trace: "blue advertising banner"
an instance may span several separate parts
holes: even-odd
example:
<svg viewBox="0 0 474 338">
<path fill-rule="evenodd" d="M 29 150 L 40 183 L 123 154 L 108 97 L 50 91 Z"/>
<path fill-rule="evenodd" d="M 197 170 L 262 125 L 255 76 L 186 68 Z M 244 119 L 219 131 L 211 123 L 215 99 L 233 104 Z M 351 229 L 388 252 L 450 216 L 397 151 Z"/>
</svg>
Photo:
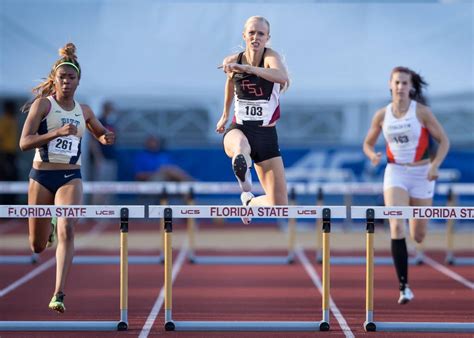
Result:
<svg viewBox="0 0 474 338">
<path fill-rule="evenodd" d="M 359 146 L 324 146 L 316 148 L 305 148 L 281 149 L 288 181 L 310 182 L 314 181 L 323 182 L 361 182 L 382 181 L 385 161 L 377 167 L 373 167 L 363 153 Z M 166 151 L 171 163 L 180 167 L 198 181 L 231 181 L 235 179 L 232 172 L 230 160 L 221 148 L 209 148 L 205 149 L 175 149 Z M 474 149 L 451 149 L 441 168 L 441 181 L 474 182 Z M 122 149 L 119 153 L 119 181 L 131 181 L 135 179 L 134 170 L 135 156 L 138 150 Z"/>
</svg>

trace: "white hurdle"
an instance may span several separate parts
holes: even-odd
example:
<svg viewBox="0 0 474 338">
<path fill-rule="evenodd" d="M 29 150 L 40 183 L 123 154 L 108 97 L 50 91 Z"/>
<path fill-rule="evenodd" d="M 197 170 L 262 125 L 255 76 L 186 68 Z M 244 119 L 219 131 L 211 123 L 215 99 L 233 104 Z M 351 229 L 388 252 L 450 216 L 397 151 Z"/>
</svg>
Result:
<svg viewBox="0 0 474 338">
<path fill-rule="evenodd" d="M 0 208 L 0 218 L 26 218 L 30 217 L 45 218 L 55 217 L 78 218 L 120 218 L 120 319 L 117 321 L 0 321 L 0 331 L 123 331 L 128 329 L 128 226 L 129 218 L 145 218 L 144 206 L 100 206 L 78 205 L 59 206 L 41 205 L 32 206 L 30 205 L 2 205 Z"/>
<path fill-rule="evenodd" d="M 184 206 L 149 206 L 149 218 L 164 218 L 165 248 L 164 252 L 165 262 L 165 331 L 282 331 L 328 331 L 330 327 L 329 322 L 329 242 L 330 224 L 332 218 L 346 218 L 346 210 L 344 206 L 321 207 L 311 206 L 280 206 L 256 207 L 234 206 L 208 206 L 188 205 Z M 245 217 L 260 218 L 323 218 L 324 247 L 323 254 L 323 271 L 322 320 L 318 321 L 173 321 L 172 316 L 172 238 L 173 218 L 214 218 L 218 217 L 235 218 Z"/>
<path fill-rule="evenodd" d="M 391 218 L 402 219 L 414 218 L 415 219 L 474 219 L 474 207 L 374 207 L 366 206 L 364 207 L 351 207 L 352 218 L 357 219 L 365 219 L 367 224 L 367 236 L 366 240 L 367 250 L 366 277 L 366 320 L 363 327 L 367 331 L 389 331 L 406 332 L 410 331 L 419 332 L 474 332 L 474 323 L 470 322 L 374 322 L 374 307 L 373 303 L 374 287 L 374 256 L 374 233 L 375 229 L 374 222 L 375 219 L 387 219 Z"/>
<path fill-rule="evenodd" d="M 190 263 L 194 264 L 215 265 L 219 264 L 234 265 L 285 265 L 294 263 L 295 257 L 296 235 L 296 219 L 292 218 L 288 218 L 288 237 L 287 254 L 283 256 L 279 255 L 255 255 L 251 256 L 237 255 L 199 255 L 195 253 L 196 225 L 195 218 L 189 217 L 191 218 L 187 218 L 187 231 L 189 242 L 188 259 Z M 194 205 L 194 191 L 191 187 L 190 190 L 187 194 L 186 199 L 187 205 Z M 289 195 L 289 205 L 295 205 L 296 188 L 292 186 Z M 165 203 L 159 203 L 162 205 Z"/>
</svg>

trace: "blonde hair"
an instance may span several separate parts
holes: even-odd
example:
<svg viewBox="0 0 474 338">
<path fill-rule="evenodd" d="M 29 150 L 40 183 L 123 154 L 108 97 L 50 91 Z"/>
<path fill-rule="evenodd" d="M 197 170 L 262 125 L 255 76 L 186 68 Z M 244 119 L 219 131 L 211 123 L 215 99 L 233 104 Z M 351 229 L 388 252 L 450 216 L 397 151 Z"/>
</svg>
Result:
<svg viewBox="0 0 474 338">
<path fill-rule="evenodd" d="M 268 20 L 264 17 L 262 16 L 250 16 L 246 21 L 244 25 L 244 33 L 251 21 L 257 20 L 266 24 L 268 28 L 268 35 L 270 35 L 270 24 Z M 288 80 L 281 90 L 282 93 L 287 91 L 290 85 L 290 79 L 288 79 Z M 287 64 L 284 57 L 282 57 L 282 61 L 283 65 L 286 69 L 287 72 L 289 73 Z M 268 42 L 267 41 L 266 46 L 266 47 L 270 47 L 270 43 Z M 241 47 L 242 50 L 245 50 L 245 48 Z"/>
<path fill-rule="evenodd" d="M 77 60 L 76 51 L 76 46 L 72 43 L 67 43 L 65 46 L 59 49 L 59 54 L 60 58 L 55 62 L 50 72 L 45 80 L 37 86 L 32 89 L 32 91 L 35 96 L 33 100 L 25 104 L 22 108 L 22 112 L 28 112 L 33 102 L 38 99 L 53 95 L 55 94 L 54 81 L 54 77 L 56 73 L 57 68 L 61 67 L 63 64 L 72 66 L 78 73 L 79 79 L 81 75 L 81 69 L 79 64 Z"/>
<path fill-rule="evenodd" d="M 246 21 L 244 25 L 244 33 L 248 25 L 251 21 L 257 20 L 263 22 L 267 25 L 268 29 L 268 34 L 270 34 L 270 24 L 268 20 L 265 17 L 261 16 L 250 16 Z"/>
</svg>

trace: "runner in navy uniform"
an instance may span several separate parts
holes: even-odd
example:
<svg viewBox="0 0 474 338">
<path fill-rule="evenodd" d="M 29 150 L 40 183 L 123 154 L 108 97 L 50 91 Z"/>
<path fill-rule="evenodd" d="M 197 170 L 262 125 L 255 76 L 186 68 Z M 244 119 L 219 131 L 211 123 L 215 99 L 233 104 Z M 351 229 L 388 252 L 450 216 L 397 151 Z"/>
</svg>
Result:
<svg viewBox="0 0 474 338">
<path fill-rule="evenodd" d="M 77 102 L 74 97 L 81 75 L 81 69 L 76 57 L 74 44 L 69 43 L 59 50 L 60 57 L 53 66 L 52 70 L 45 81 L 33 89 L 36 96 L 32 104 L 27 103 L 23 109 L 28 113 L 23 129 L 20 141 L 21 151 L 35 149 L 35 155 L 29 178 L 28 205 L 77 205 L 82 203 L 82 184 L 80 167 L 81 163 L 81 146 L 83 134 L 87 128 L 101 144 L 108 145 L 113 144 L 115 140 L 115 135 L 102 126 L 89 106 Z M 65 312 L 64 299 L 64 290 L 66 279 L 74 256 L 74 226 L 78 219 L 58 218 L 57 223 L 57 231 L 58 243 L 56 250 L 56 283 L 54 293 L 48 308 L 61 313 Z M 44 218 L 29 218 L 29 238 L 32 251 L 36 253 L 42 252 L 46 247 L 56 229 L 51 230 L 50 219 Z"/>
</svg>

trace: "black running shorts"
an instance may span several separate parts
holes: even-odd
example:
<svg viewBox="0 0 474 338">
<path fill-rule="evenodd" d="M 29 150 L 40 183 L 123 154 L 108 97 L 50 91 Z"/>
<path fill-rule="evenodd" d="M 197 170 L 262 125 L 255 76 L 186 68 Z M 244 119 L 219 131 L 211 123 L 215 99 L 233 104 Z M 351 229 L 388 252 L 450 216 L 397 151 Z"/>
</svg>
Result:
<svg viewBox="0 0 474 338">
<path fill-rule="evenodd" d="M 240 124 L 232 123 L 224 134 L 224 139 L 228 132 L 234 129 L 241 130 L 246 137 L 251 147 L 251 157 L 254 162 L 258 163 L 272 158 L 281 156 L 276 128 L 275 126 L 271 127 L 263 127 L 255 125 Z"/>
</svg>

